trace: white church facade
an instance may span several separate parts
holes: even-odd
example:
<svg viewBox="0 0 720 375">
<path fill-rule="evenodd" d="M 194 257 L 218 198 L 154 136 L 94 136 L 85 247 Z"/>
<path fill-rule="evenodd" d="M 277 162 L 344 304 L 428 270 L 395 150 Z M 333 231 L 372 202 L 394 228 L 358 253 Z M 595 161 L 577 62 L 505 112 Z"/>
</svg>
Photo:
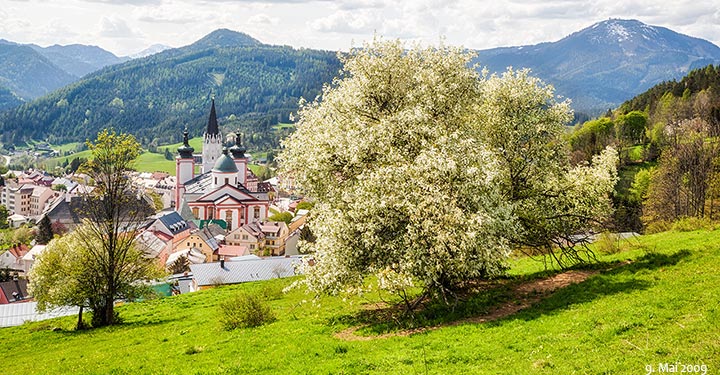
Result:
<svg viewBox="0 0 720 375">
<path fill-rule="evenodd" d="M 183 145 L 178 148 L 176 164 L 175 208 L 185 219 L 214 220 L 225 220 L 228 232 L 249 223 L 266 221 L 270 204 L 268 191 L 261 191 L 263 186 L 248 169 L 248 160 L 245 155 L 246 149 L 242 144 L 242 137 L 237 133 L 235 144 L 229 148 L 223 148 L 223 138 L 218 127 L 214 99 L 213 99 L 207 128 L 203 138 L 201 173 L 195 176 L 196 165 L 195 150 L 189 145 L 187 128 L 183 135 Z"/>
</svg>

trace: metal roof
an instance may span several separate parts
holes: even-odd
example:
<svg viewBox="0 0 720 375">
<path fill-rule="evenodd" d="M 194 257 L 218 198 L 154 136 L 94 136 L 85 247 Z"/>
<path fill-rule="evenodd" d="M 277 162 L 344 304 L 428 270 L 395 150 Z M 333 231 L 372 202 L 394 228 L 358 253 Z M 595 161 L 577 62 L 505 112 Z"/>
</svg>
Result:
<svg viewBox="0 0 720 375">
<path fill-rule="evenodd" d="M 295 267 L 301 261 L 299 257 L 272 257 L 258 260 L 253 260 L 225 262 L 222 268 L 220 262 L 207 263 L 190 265 L 193 276 L 199 286 L 230 284 L 273 279 L 274 278 L 290 277 L 296 275 Z"/>
<path fill-rule="evenodd" d="M 39 321 L 64 316 L 76 314 L 80 310 L 76 307 L 64 307 L 43 313 L 37 312 L 37 303 L 33 301 L 28 302 L 6 304 L 0 305 L 0 327 L 8 327 L 21 325 L 26 321 Z"/>
</svg>

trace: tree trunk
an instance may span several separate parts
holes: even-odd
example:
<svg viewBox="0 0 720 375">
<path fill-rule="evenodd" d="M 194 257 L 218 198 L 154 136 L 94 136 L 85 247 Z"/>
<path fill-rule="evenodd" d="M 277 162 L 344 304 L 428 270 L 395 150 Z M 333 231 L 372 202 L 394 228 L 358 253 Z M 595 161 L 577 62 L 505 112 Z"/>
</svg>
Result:
<svg viewBox="0 0 720 375">
<path fill-rule="evenodd" d="M 78 319 L 76 327 L 76 330 L 81 330 L 85 328 L 82 317 L 83 311 L 83 306 L 80 306 L 79 312 L 78 315 Z"/>
</svg>

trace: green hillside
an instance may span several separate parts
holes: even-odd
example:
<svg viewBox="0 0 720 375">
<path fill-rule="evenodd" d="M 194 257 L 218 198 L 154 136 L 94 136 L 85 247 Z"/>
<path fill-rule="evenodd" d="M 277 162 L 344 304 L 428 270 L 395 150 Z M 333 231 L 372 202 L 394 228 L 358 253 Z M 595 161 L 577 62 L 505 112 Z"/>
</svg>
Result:
<svg viewBox="0 0 720 375">
<path fill-rule="evenodd" d="M 418 316 L 441 327 L 412 334 L 392 329 L 392 319 L 378 313 L 380 322 L 359 331 L 365 335 L 390 329 L 391 334 L 381 339 L 340 334 L 365 323 L 365 317 L 383 301 L 375 294 L 343 300 L 339 297 L 324 297 L 316 303 L 300 289 L 282 295 L 279 291 L 293 280 L 278 280 L 217 288 L 187 295 L 127 304 L 118 308 L 125 323 L 119 326 L 76 332 L 71 330 L 75 317 L 0 329 L 0 346 L 11 360 L 4 369 L 14 374 L 80 373 L 85 374 L 216 374 L 368 373 L 437 374 L 647 374 L 646 365 L 671 364 L 707 365 L 707 375 L 720 369 L 720 311 L 717 297 L 720 293 L 720 250 L 717 243 L 718 231 L 665 232 L 625 243 L 623 252 L 601 257 L 600 271 L 585 281 L 556 291 L 541 300 L 529 308 L 486 323 L 451 321 L 481 315 L 523 303 L 511 291 L 550 275 L 541 263 L 524 258 L 512 262 L 509 280 L 499 280 L 485 287 L 487 291 L 460 303 L 454 312 L 433 308 Z M 278 320 L 260 328 L 224 331 L 219 322 L 219 304 L 242 292 L 260 293 L 268 300 Z"/>
<path fill-rule="evenodd" d="M 211 95 L 215 96 L 221 129 L 224 133 L 241 128 L 246 135 L 248 148 L 271 149 L 279 146 L 279 139 L 272 134 L 272 126 L 280 122 L 288 122 L 289 114 L 297 110 L 298 100 L 302 97 L 312 101 L 320 92 L 324 83 L 330 82 L 341 66 L 335 52 L 266 45 L 260 43 L 244 34 L 219 29 L 190 46 L 165 51 L 148 57 L 110 66 L 91 74 L 72 84 L 32 102 L 24 104 L 0 115 L 0 127 L 3 144 L 18 144 L 27 139 L 43 139 L 53 144 L 93 139 L 100 129 L 112 127 L 119 131 L 133 133 L 144 146 L 179 142 L 182 136 L 182 129 L 187 126 L 193 136 L 201 135 L 206 125 Z"/>
</svg>

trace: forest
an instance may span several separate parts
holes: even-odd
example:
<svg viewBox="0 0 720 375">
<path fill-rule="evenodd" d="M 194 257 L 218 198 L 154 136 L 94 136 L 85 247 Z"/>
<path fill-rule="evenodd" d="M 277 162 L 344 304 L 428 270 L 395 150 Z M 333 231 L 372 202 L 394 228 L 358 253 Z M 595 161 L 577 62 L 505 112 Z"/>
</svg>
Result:
<svg viewBox="0 0 720 375">
<path fill-rule="evenodd" d="M 90 75 L 78 82 L 0 115 L 0 128 L 3 144 L 20 144 L 29 139 L 43 139 L 52 144 L 80 141 L 90 138 L 101 129 L 109 127 L 136 135 L 143 146 L 148 146 L 179 142 L 183 128 L 188 127 L 192 136 L 201 135 L 207 121 L 211 96 L 215 97 L 223 133 L 240 129 L 244 133 L 249 147 L 253 149 L 270 149 L 278 147 L 279 138 L 266 136 L 273 125 L 289 122 L 289 115 L 297 110 L 299 98 L 313 99 L 320 93 L 324 83 L 330 81 L 341 65 L 334 52 L 300 49 L 283 46 L 254 45 L 230 47 L 201 43 L 147 58 L 109 67 Z"/>
<path fill-rule="evenodd" d="M 620 181 L 616 187 L 614 202 L 616 210 L 613 225 L 617 230 L 656 232 L 668 229 L 672 222 L 685 218 L 696 220 L 717 220 L 720 216 L 720 148 L 718 144 L 720 133 L 720 66 L 710 65 L 693 71 L 679 81 L 664 82 L 624 103 L 616 111 L 609 111 L 605 116 L 577 125 L 569 136 L 572 147 L 572 158 L 575 163 L 585 162 L 609 144 L 621 150 Z"/>
</svg>

